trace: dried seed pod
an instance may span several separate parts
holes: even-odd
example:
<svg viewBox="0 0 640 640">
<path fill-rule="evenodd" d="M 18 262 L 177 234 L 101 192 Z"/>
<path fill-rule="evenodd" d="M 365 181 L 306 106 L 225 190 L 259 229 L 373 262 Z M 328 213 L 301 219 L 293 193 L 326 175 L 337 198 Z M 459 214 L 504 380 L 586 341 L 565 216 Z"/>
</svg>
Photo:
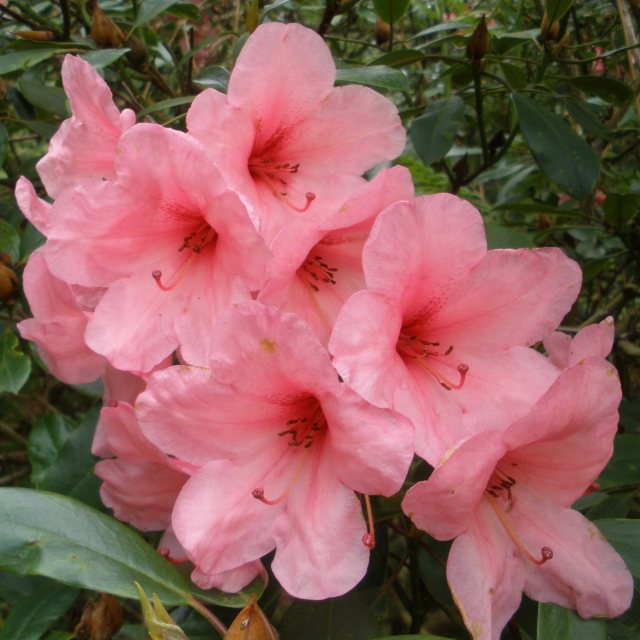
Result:
<svg viewBox="0 0 640 640">
<path fill-rule="evenodd" d="M 121 607 L 117 599 L 112 595 L 101 593 L 97 601 L 87 603 L 84 608 L 80 621 L 74 630 L 75 640 L 110 640 L 115 633 L 120 629 L 123 623 L 123 616 Z"/>
<path fill-rule="evenodd" d="M 117 48 L 122 47 L 125 41 L 125 36 L 118 26 L 104 13 L 100 7 L 98 2 L 96 2 L 92 14 L 91 35 L 99 48 Z"/>
<path fill-rule="evenodd" d="M 249 603 L 238 615 L 235 619 L 225 635 L 224 640 L 278 640 L 278 635 L 256 602 L 255 597 L 252 597 Z"/>
</svg>

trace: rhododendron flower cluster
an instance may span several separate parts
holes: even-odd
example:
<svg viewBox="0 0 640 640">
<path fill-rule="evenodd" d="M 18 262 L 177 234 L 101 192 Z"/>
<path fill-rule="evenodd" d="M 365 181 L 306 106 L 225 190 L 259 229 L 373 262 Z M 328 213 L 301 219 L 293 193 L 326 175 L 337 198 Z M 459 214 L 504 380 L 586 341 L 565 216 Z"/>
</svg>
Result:
<svg viewBox="0 0 640 640">
<path fill-rule="evenodd" d="M 164 531 L 158 550 L 176 562 L 191 562 L 193 580 L 202 587 L 237 591 L 266 570 L 260 560 L 273 551 L 270 570 L 291 596 L 318 600 L 346 593 L 364 577 L 375 538 L 370 496 L 390 496 L 402 490 L 415 454 L 435 468 L 407 491 L 401 507 L 417 526 L 439 540 L 454 540 L 446 571 L 454 598 L 474 638 L 495 639 L 518 606 L 522 595 L 575 608 L 581 616 L 614 616 L 628 608 L 633 590 L 629 570 L 594 527 L 570 506 L 593 482 L 610 458 L 621 390 L 615 369 L 606 360 L 614 337 L 611 319 L 571 337 L 555 331 L 580 293 L 581 270 L 558 249 L 487 250 L 482 217 L 468 202 L 447 193 L 416 197 L 408 170 L 400 166 L 380 168 L 370 180 L 362 174 L 394 159 L 404 149 L 405 133 L 393 103 L 362 85 L 334 88 L 335 67 L 329 50 L 316 33 L 298 25 L 261 25 L 241 49 L 226 94 L 208 88 L 197 97 L 187 113 L 187 132 L 143 122 L 116 107 L 107 85 L 85 60 L 67 55 L 61 73 L 73 114 L 59 128 L 37 170 L 50 199 L 41 199 L 22 177 L 15 193 L 23 213 L 47 238 L 28 263 L 23 281 L 34 317 L 18 325 L 55 376 L 72 385 L 102 377 L 106 395 L 93 446 L 103 501 L 120 518 L 143 530 Z"/>
</svg>

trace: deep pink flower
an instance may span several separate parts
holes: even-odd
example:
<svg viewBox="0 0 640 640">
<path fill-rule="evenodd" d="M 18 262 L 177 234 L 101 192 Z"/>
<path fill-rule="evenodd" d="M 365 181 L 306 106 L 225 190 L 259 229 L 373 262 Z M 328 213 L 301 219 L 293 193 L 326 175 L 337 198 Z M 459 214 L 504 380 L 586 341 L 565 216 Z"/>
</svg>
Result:
<svg viewBox="0 0 640 640">
<path fill-rule="evenodd" d="M 64 121 L 51 139 L 48 152 L 37 164 L 37 170 L 49 196 L 57 198 L 64 190 L 89 181 L 95 181 L 112 176 L 116 145 L 122 134 L 135 124 L 135 113 L 127 108 L 121 113 L 114 103 L 109 87 L 89 63 L 76 56 L 66 55 L 62 67 L 62 81 L 71 106 L 72 116 Z"/>
<path fill-rule="evenodd" d="M 314 599 L 336 596 L 349 590 L 365 575 L 369 553 L 362 540 L 367 531 L 360 502 L 354 492 L 389 495 L 400 489 L 412 456 L 412 431 L 408 421 L 390 411 L 369 405 L 338 379 L 327 352 L 307 325 L 292 314 L 280 314 L 275 308 L 248 302 L 222 315 L 216 326 L 211 370 L 177 366 L 154 374 L 136 406 L 143 433 L 165 452 L 198 467 L 177 498 L 172 523 L 178 539 L 199 571 L 191 576 L 204 587 L 210 586 L 207 575 L 222 573 L 254 561 L 276 548 L 272 569 L 286 591 L 295 596 Z"/>
<path fill-rule="evenodd" d="M 500 429 L 518 415 L 523 415 L 554 381 L 558 371 L 542 355 L 526 347 L 542 339 L 555 329 L 577 296 L 581 280 L 579 267 L 558 249 L 487 251 L 481 216 L 470 204 L 450 194 L 438 194 L 391 206 L 377 218 L 363 252 L 364 272 L 368 289 L 354 294 L 345 304 L 338 316 L 329 345 L 337 369 L 349 384 L 373 404 L 391 407 L 410 418 L 416 427 L 416 452 L 434 465 L 446 449 L 463 437 L 488 429 Z"/>
<path fill-rule="evenodd" d="M 469 437 L 447 453 L 428 480 L 410 488 L 401 506 L 419 527 L 440 541 L 455 538 L 447 564 L 447 579 L 468 629 L 476 640 L 497 640 L 504 625 L 519 606 L 522 591 L 535 600 L 575 608 L 582 617 L 617 616 L 629 607 L 633 592 L 633 580 L 622 560 L 591 522 L 569 507 L 586 491 L 611 456 L 621 390 L 615 369 L 601 358 L 564 370 L 554 384 L 528 414 L 501 431 L 488 431 Z"/>
<path fill-rule="evenodd" d="M 185 361 L 195 364 L 206 363 L 210 332 L 217 315 L 232 301 L 249 297 L 251 292 L 259 287 L 265 276 L 268 253 L 237 196 L 228 189 L 198 143 L 185 134 L 155 125 L 141 124 L 128 131 L 118 144 L 114 179 L 65 191 L 54 203 L 50 215 L 45 256 L 51 271 L 64 281 L 90 287 L 103 287 L 107 289 L 88 324 L 85 340 L 90 348 L 106 357 L 114 367 L 135 372 L 147 372 L 178 347 Z"/>
<path fill-rule="evenodd" d="M 393 104 L 372 90 L 361 86 L 334 87 L 335 66 L 329 50 L 321 38 L 313 31 L 297 24 L 262 24 L 247 40 L 235 64 L 226 95 L 211 89 L 202 92 L 194 101 L 187 116 L 188 131 L 203 143 L 230 186 L 241 195 L 262 235 L 269 244 L 281 228 L 303 212 L 314 217 L 332 213 L 362 181 L 359 177 L 367 170 L 398 155 L 405 145 L 405 133 Z"/>
<path fill-rule="evenodd" d="M 271 248 L 273 256 L 267 281 L 261 291 L 258 300 L 297 314 L 313 328 L 324 343 L 328 341 L 338 311 L 350 295 L 363 288 L 365 284 L 362 266 L 362 249 L 377 215 L 391 203 L 413 197 L 413 187 L 410 174 L 403 166 L 381 170 L 371 182 L 366 183 L 332 214 L 321 220 L 302 217 L 285 226 L 276 237 Z"/>
</svg>

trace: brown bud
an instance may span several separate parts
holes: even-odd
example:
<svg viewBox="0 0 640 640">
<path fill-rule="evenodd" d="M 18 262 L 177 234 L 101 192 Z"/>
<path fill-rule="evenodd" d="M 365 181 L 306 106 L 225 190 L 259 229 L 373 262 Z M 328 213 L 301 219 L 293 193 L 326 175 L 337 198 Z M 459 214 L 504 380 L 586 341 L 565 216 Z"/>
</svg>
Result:
<svg viewBox="0 0 640 640">
<path fill-rule="evenodd" d="M 390 29 L 390 25 L 377 16 L 375 26 L 375 39 L 377 44 L 381 46 L 389 42 L 390 37 L 391 33 Z"/>
<path fill-rule="evenodd" d="M 55 40 L 55 33 L 51 31 L 45 30 L 40 30 L 36 31 L 16 31 L 12 34 L 23 39 L 39 42 Z"/>
<path fill-rule="evenodd" d="M 8 266 L 4 264 L 0 264 L 0 299 L 4 302 L 9 302 L 14 299 L 19 289 L 18 279 L 16 273 Z"/>
<path fill-rule="evenodd" d="M 559 21 L 555 20 L 549 24 L 548 14 L 545 11 L 540 27 L 543 40 L 547 41 L 557 39 L 560 31 L 560 25 Z"/>
<path fill-rule="evenodd" d="M 75 640 L 111 640 L 112 636 L 120 629 L 123 623 L 123 614 L 118 600 L 114 597 L 108 594 L 102 593 L 97 601 L 90 602 L 85 605 L 80 621 L 74 630 Z"/>
<path fill-rule="evenodd" d="M 148 58 L 148 50 L 145 44 L 138 38 L 133 36 L 127 41 L 126 45 L 131 50 L 125 55 L 133 67 L 139 70 L 143 70 L 145 64 Z"/>
<path fill-rule="evenodd" d="M 277 640 L 279 636 L 257 604 L 253 595 L 248 605 L 240 612 L 231 625 L 225 635 L 223 640 Z"/>
<path fill-rule="evenodd" d="M 479 63 L 489 51 L 490 43 L 490 38 L 485 19 L 485 15 L 483 15 L 475 29 L 468 40 L 466 49 L 467 57 L 475 63 Z"/>
<path fill-rule="evenodd" d="M 125 43 L 125 36 L 118 26 L 104 13 L 96 1 L 93 11 L 92 16 L 91 35 L 96 44 L 99 48 L 119 48 Z"/>
</svg>

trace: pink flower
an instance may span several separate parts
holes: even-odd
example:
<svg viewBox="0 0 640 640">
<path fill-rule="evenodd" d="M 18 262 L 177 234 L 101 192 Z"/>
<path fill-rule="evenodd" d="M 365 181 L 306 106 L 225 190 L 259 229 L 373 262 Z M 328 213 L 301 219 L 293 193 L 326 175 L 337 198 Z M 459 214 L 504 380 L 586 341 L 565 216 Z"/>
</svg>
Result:
<svg viewBox="0 0 640 640">
<path fill-rule="evenodd" d="M 344 305 L 338 317 L 329 344 L 336 368 L 347 382 L 370 402 L 393 408 L 411 419 L 416 429 L 416 452 L 433 464 L 445 450 L 460 439 L 477 432 L 506 426 L 515 415 L 523 415 L 554 381 L 558 372 L 542 355 L 526 347 L 549 335 L 568 311 L 580 288 L 580 272 L 578 266 L 557 249 L 487 251 L 483 226 L 479 213 L 465 201 L 445 193 L 396 204 L 378 216 L 362 255 L 368 290 L 357 292 Z"/>
<path fill-rule="evenodd" d="M 400 488 L 412 457 L 412 431 L 407 421 L 390 411 L 369 405 L 338 379 L 327 352 L 309 328 L 293 314 L 281 314 L 275 309 L 251 301 L 228 311 L 219 320 L 215 330 L 211 370 L 175 366 L 152 376 L 137 405 L 142 432 L 162 450 L 198 468 L 178 496 L 172 519 L 175 535 L 198 569 L 191 577 L 204 587 L 212 586 L 206 576 L 232 570 L 254 561 L 276 548 L 272 569 L 286 591 L 297 597 L 317 599 L 339 595 L 351 589 L 365 575 L 369 553 L 362 540 L 367 531 L 360 502 L 353 491 L 390 495 Z"/>
<path fill-rule="evenodd" d="M 618 415 L 616 410 L 622 394 L 615 369 L 602 359 L 564 370 L 556 382 L 528 414 L 501 431 L 492 430 L 469 437 L 447 453 L 428 480 L 410 488 L 401 506 L 418 526 L 440 541 L 455 538 L 447 564 L 448 581 L 465 623 L 475 640 L 498 640 L 500 632 L 519 605 L 522 591 L 534 599 L 576 609 L 582 617 L 617 616 L 630 606 L 634 583 L 622 560 L 590 521 L 569 507 L 585 492 L 611 456 Z"/>
<path fill-rule="evenodd" d="M 593 324 L 583 328 L 572 338 L 567 334 L 560 332 L 554 332 L 544 340 L 544 346 L 548 353 L 550 361 L 556 366 L 561 369 L 576 365 L 588 358 L 605 358 L 611 351 L 615 334 L 613 317 L 608 317 L 598 324 Z"/>
<path fill-rule="evenodd" d="M 91 181 L 112 177 L 116 146 L 121 135 L 135 124 L 135 113 L 127 108 L 121 113 L 115 105 L 109 87 L 89 63 L 76 56 L 66 55 L 62 67 L 63 86 L 71 104 L 72 116 L 64 121 L 50 142 L 48 153 L 37 163 L 37 170 L 50 197 L 56 198 L 66 189 Z"/>
<path fill-rule="evenodd" d="M 413 187 L 408 170 L 402 167 L 381 170 L 371 182 L 366 183 L 332 214 L 321 221 L 303 217 L 297 219 L 282 229 L 272 244 L 273 257 L 268 278 L 258 298 L 262 302 L 275 305 L 282 310 L 296 313 L 312 327 L 323 342 L 327 342 L 339 309 L 352 293 L 365 286 L 361 260 L 362 248 L 378 213 L 393 202 L 413 197 Z"/>
<path fill-rule="evenodd" d="M 177 348 L 186 361 L 195 364 L 206 363 L 211 329 L 218 314 L 235 299 L 247 298 L 264 280 L 268 253 L 237 196 L 228 189 L 198 143 L 185 134 L 150 124 L 140 124 L 128 131 L 118 144 L 114 178 L 109 181 L 86 185 L 64 192 L 53 205 L 50 216 L 45 257 L 52 272 L 64 281 L 88 287 L 103 287 L 107 290 L 87 325 L 86 340 L 90 348 L 106 357 L 115 368 L 137 372 L 148 371 Z"/>
<path fill-rule="evenodd" d="M 334 88 L 335 66 L 328 48 L 315 32 L 299 25 L 270 23 L 259 26 L 244 45 L 231 74 L 227 96 L 210 88 L 200 94 L 193 103 L 187 116 L 188 131 L 201 141 L 231 187 L 241 194 L 260 232 L 269 244 L 280 229 L 304 212 L 315 217 L 331 214 L 362 181 L 359 177 L 367 170 L 398 155 L 405 145 L 405 133 L 393 103 L 362 85 Z"/>
</svg>

